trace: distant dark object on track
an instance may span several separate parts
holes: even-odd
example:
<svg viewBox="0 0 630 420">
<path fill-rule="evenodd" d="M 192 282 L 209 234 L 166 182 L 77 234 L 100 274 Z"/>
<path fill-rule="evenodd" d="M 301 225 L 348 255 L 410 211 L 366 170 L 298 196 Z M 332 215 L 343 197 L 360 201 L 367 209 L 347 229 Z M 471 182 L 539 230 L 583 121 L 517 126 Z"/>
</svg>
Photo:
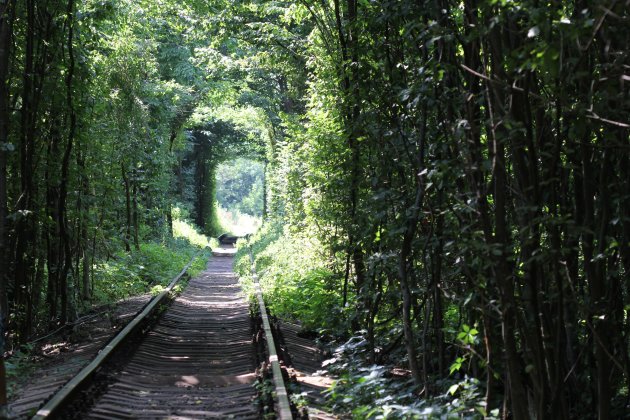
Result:
<svg viewBox="0 0 630 420">
<path fill-rule="evenodd" d="M 239 236 L 231 235 L 227 233 L 224 233 L 218 237 L 218 239 L 221 245 L 234 245 L 241 237 Z"/>
</svg>

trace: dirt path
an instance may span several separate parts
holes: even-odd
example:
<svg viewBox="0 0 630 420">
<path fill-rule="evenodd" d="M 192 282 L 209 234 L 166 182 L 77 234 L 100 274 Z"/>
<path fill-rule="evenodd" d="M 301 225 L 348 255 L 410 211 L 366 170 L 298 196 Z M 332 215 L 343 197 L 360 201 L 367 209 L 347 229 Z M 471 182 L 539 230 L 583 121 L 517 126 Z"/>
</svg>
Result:
<svg viewBox="0 0 630 420">
<path fill-rule="evenodd" d="M 155 327 L 142 342 L 124 369 L 113 378 L 114 382 L 84 418 L 100 419 L 123 418 L 157 418 L 180 419 L 203 418 L 258 418 L 258 412 L 253 400 L 256 396 L 256 390 L 252 385 L 255 380 L 255 358 L 253 350 L 248 303 L 240 296 L 238 281 L 232 270 L 232 256 L 213 257 L 206 270 L 198 277 L 191 280 L 186 290 L 174 302 Z"/>
</svg>

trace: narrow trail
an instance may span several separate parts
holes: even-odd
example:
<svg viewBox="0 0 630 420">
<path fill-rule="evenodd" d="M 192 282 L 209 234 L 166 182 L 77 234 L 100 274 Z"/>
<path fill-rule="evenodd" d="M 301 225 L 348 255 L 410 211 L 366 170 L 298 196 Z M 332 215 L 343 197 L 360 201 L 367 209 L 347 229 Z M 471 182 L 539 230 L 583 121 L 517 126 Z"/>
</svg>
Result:
<svg viewBox="0 0 630 420">
<path fill-rule="evenodd" d="M 248 304 L 241 296 L 237 277 L 233 274 L 231 253 L 224 256 L 215 256 L 201 275 L 191 280 L 183 294 L 176 299 L 154 328 L 149 333 L 131 357 L 129 363 L 113 378 L 113 382 L 83 418 L 96 419 L 127 418 L 177 419 L 204 418 L 230 418 L 255 419 L 259 417 L 254 401 L 257 392 L 254 387 L 256 362 L 252 342 L 251 327 Z"/>
</svg>

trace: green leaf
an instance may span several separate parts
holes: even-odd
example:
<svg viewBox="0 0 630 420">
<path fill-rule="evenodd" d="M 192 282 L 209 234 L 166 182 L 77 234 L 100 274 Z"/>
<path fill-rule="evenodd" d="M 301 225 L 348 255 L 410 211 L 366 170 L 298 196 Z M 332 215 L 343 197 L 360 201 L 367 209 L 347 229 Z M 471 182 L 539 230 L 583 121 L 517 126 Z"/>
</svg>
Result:
<svg viewBox="0 0 630 420">
<path fill-rule="evenodd" d="M 447 392 L 451 395 L 454 395 L 457 391 L 460 385 L 461 384 L 455 384 L 450 386 Z"/>
</svg>

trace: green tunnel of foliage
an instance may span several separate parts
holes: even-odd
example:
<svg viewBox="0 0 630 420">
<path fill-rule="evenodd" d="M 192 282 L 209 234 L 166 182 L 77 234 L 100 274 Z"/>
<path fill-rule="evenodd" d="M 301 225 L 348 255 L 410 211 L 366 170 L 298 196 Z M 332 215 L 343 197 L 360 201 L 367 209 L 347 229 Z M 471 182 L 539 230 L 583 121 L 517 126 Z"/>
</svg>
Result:
<svg viewBox="0 0 630 420">
<path fill-rule="evenodd" d="M 240 156 L 260 163 L 265 226 L 250 242 L 269 305 L 278 315 L 297 321 L 337 346 L 329 366 L 341 379 L 330 392 L 330 403 L 339 411 L 360 418 L 454 416 L 515 418 L 615 418 L 627 412 L 629 373 L 630 174 L 628 69 L 630 65 L 627 3 L 613 0 L 538 1 L 454 0 L 241 1 L 6 0 L 0 23 L 0 82 L 0 306 L 9 319 L 10 339 L 16 346 L 50 326 L 70 320 L 78 307 L 92 303 L 91 284 L 102 275 L 112 276 L 105 283 L 115 289 L 128 266 L 142 279 L 145 262 L 169 258 L 157 244 L 170 245 L 178 222 L 175 207 L 207 234 L 220 233 L 215 199 L 226 191 L 217 191 L 216 167 Z M 243 249 L 236 268 L 245 276 L 248 266 Z"/>
<path fill-rule="evenodd" d="M 269 306 L 278 313 L 343 342 L 331 366 L 342 378 L 330 396 L 337 408 L 361 418 L 441 416 L 445 410 L 453 415 L 528 418 L 614 418 L 626 413 L 630 365 L 627 310 L 630 294 L 626 280 L 630 266 L 630 167 L 627 80 L 628 8 L 619 2 L 449 1 L 431 2 L 391 1 L 301 2 L 273 8 L 266 2 L 247 2 L 252 36 L 277 43 L 274 51 L 307 71 L 304 85 L 294 78 L 289 84 L 280 131 L 283 136 L 268 148 L 270 208 L 276 224 L 251 242 Z M 400 381 L 392 380 L 392 371 L 401 366 L 409 369 Z M 413 392 L 421 393 L 427 400 L 416 401 Z"/>
</svg>

